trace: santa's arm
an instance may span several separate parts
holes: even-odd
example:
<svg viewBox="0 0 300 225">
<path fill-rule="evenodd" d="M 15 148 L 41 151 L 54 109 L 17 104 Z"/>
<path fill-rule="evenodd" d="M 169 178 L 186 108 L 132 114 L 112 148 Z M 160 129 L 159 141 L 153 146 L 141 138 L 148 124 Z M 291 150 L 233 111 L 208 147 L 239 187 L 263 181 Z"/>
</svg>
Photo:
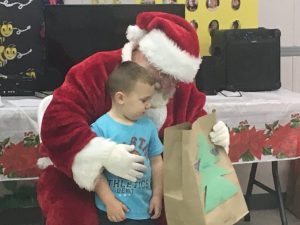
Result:
<svg viewBox="0 0 300 225">
<path fill-rule="evenodd" d="M 43 146 L 48 153 L 56 168 L 60 170 L 70 177 L 74 179 L 79 186 L 88 190 L 93 190 L 97 178 L 103 167 L 106 167 L 115 174 L 132 180 L 141 175 L 135 170 L 142 169 L 137 162 L 141 160 L 128 152 L 128 147 L 121 146 L 104 138 L 96 137 L 90 128 L 90 124 L 99 116 L 109 109 L 110 103 L 110 97 L 105 94 L 105 82 L 109 73 L 114 69 L 119 60 L 112 60 L 115 64 L 111 63 L 107 64 L 102 63 L 114 56 L 102 54 L 90 57 L 70 70 L 67 75 L 65 81 L 62 86 L 55 90 L 52 100 L 45 113 L 42 124 L 41 135 Z M 126 160 L 125 167 L 121 167 L 120 158 L 114 157 L 119 154 Z M 123 169 L 122 172 L 119 168 Z"/>
<path fill-rule="evenodd" d="M 184 87 L 184 88 L 180 90 L 185 90 L 185 92 L 180 94 L 183 95 L 187 95 L 188 100 L 184 101 L 186 102 L 186 121 L 192 122 L 194 121 L 201 116 L 206 114 L 206 113 L 203 108 L 205 103 L 206 97 L 203 93 L 198 91 L 198 90 L 194 84 L 188 84 L 189 88 Z M 212 131 L 210 133 L 210 137 L 212 142 L 216 145 L 222 146 L 228 154 L 229 148 L 229 144 L 230 140 L 229 131 L 227 127 L 223 121 L 218 121 L 213 127 Z"/>
<path fill-rule="evenodd" d="M 185 84 L 187 83 L 179 83 L 174 98 L 170 102 L 168 106 L 168 114 L 165 122 L 164 127 L 185 122 L 189 122 L 191 123 L 201 116 L 206 115 L 204 108 L 206 97 L 203 93 L 199 91 L 193 83 Z M 211 139 L 214 144 L 222 146 L 228 152 L 229 140 L 229 132 L 226 126 L 223 121 L 218 121 L 216 125 L 213 127 L 213 131 L 210 134 Z M 160 129 L 160 134 L 163 134 L 162 131 L 164 129 Z"/>
<path fill-rule="evenodd" d="M 73 176 L 74 180 L 80 187 L 90 191 L 94 191 L 97 181 L 97 180 L 104 167 L 110 172 L 116 175 L 131 181 L 135 182 L 137 178 L 141 178 L 143 175 L 142 171 L 146 169 L 144 165 L 140 164 L 144 162 L 144 157 L 143 157 L 128 153 L 134 150 L 134 146 L 127 145 L 123 144 L 117 144 L 107 139 L 100 137 L 96 137 L 91 140 L 80 152 L 76 154 L 72 167 Z"/>
</svg>

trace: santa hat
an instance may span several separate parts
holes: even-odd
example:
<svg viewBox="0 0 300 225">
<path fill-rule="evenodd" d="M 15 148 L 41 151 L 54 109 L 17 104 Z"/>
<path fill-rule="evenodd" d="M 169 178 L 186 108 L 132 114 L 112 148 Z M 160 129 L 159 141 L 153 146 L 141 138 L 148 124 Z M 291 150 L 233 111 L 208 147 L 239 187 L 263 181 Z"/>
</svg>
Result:
<svg viewBox="0 0 300 225">
<path fill-rule="evenodd" d="M 176 79 L 185 82 L 192 82 L 198 70 L 201 60 L 199 54 L 199 44 L 197 35 L 195 30 L 188 21 L 181 17 L 171 14 L 160 12 L 145 12 L 138 14 L 135 26 L 129 26 L 127 30 L 127 39 L 131 42 L 131 46 L 138 45 L 140 50 L 152 65 L 164 73 L 171 75 Z"/>
</svg>

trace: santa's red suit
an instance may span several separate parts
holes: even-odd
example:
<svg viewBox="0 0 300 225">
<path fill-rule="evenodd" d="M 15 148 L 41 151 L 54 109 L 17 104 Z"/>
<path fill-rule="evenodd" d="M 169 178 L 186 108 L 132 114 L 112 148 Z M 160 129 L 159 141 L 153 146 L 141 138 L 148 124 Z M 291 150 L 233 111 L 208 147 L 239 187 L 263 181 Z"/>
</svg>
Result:
<svg viewBox="0 0 300 225">
<path fill-rule="evenodd" d="M 123 49 L 97 53 L 89 57 L 82 62 L 72 67 L 68 73 L 62 86 L 55 90 L 53 98 L 44 115 L 41 132 L 42 144 L 41 149 L 48 154 L 54 165 L 48 166 L 42 173 L 38 182 L 38 200 L 46 221 L 47 225 L 99 225 L 98 216 L 94 201 L 94 190 L 96 181 L 103 167 L 111 169 L 121 176 L 126 177 L 126 170 L 122 171 L 122 161 L 119 162 L 119 169 L 111 155 L 118 154 L 117 144 L 109 140 L 97 136 L 90 130 L 90 124 L 111 108 L 111 96 L 105 92 L 105 83 L 112 70 L 122 61 L 131 59 L 132 50 L 138 43 L 138 48 L 155 68 L 179 80 L 175 94 L 169 101 L 167 105 L 161 105 L 157 108 L 150 111 L 149 114 L 160 128 L 161 135 L 165 127 L 187 121 L 192 122 L 200 116 L 206 114 L 203 108 L 205 101 L 205 96 L 195 88 L 193 80 L 200 62 L 198 41 L 197 36 L 192 26 L 182 18 L 169 14 L 149 12 L 138 15 L 136 25 L 128 29 L 127 37 L 130 41 Z M 157 224 L 166 225 L 165 220 L 159 220 Z"/>
</svg>

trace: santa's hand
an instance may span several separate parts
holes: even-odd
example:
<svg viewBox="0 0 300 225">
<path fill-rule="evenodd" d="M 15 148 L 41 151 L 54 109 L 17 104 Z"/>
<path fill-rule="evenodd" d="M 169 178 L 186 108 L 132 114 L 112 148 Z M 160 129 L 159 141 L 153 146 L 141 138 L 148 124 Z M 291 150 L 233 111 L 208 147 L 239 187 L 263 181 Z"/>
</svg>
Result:
<svg viewBox="0 0 300 225">
<path fill-rule="evenodd" d="M 141 178 L 143 175 L 143 171 L 147 170 L 145 165 L 143 165 L 145 159 L 144 157 L 129 153 L 134 150 L 134 145 L 118 144 L 112 149 L 111 153 L 108 158 L 105 162 L 103 162 L 104 167 L 111 173 L 117 176 L 121 177 L 130 181 L 135 182 L 137 181 L 137 178 Z"/>
<path fill-rule="evenodd" d="M 230 137 L 228 128 L 223 121 L 218 121 L 213 127 L 213 131 L 209 133 L 209 135 L 213 144 L 221 146 L 225 149 L 225 150 L 228 155 L 229 147 Z"/>
</svg>

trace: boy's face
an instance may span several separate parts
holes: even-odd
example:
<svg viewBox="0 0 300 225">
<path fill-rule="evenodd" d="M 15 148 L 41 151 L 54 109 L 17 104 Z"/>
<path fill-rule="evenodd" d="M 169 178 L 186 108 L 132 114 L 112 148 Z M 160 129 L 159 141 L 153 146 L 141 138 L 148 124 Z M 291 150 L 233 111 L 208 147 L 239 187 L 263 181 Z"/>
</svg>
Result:
<svg viewBox="0 0 300 225">
<path fill-rule="evenodd" d="M 157 91 L 162 95 L 162 98 L 167 100 L 173 96 L 176 90 L 176 86 L 178 81 L 173 78 L 173 77 L 166 74 L 160 72 L 153 66 L 149 63 L 143 54 L 139 51 L 135 51 L 133 55 L 133 61 L 147 69 L 147 70 L 156 80 L 160 85 L 158 86 L 160 87 L 156 87 Z"/>
<path fill-rule="evenodd" d="M 129 93 L 124 93 L 123 104 L 123 109 L 122 107 L 124 117 L 132 121 L 135 121 L 145 114 L 146 110 L 150 108 L 151 106 L 151 99 L 155 91 L 155 87 L 145 83 L 138 81 L 135 86 L 133 90 Z"/>
</svg>

